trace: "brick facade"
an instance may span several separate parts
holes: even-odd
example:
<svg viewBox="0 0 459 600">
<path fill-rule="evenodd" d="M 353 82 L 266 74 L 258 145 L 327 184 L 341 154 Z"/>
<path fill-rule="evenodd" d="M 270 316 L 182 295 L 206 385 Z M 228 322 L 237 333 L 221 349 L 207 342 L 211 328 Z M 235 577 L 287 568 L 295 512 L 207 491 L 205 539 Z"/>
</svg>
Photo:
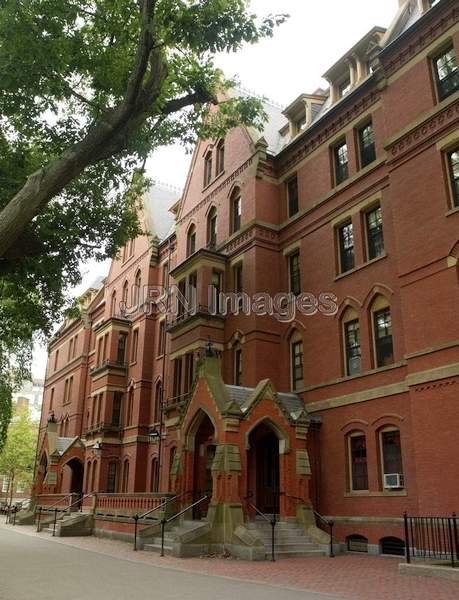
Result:
<svg viewBox="0 0 459 600">
<path fill-rule="evenodd" d="M 440 101 L 435 72 L 436 56 L 450 47 L 459 54 L 458 2 L 442 0 L 411 23 L 403 11 L 388 31 L 375 29 L 327 73 L 331 90 L 300 98 L 285 111 L 267 104 L 270 121 L 261 135 L 241 128 L 230 131 L 224 141 L 224 168 L 217 139 L 197 144 L 183 196 L 174 207 L 176 231 L 161 241 L 147 235 L 137 238 L 112 265 L 106 281 L 83 298 L 82 319 L 66 323 L 50 344 L 42 421 L 38 493 L 74 492 L 65 448 L 75 436 L 82 443 L 76 454 L 84 465 L 83 492 L 153 492 L 210 493 L 209 519 L 218 506 L 240 505 L 242 518 L 249 513 L 247 498 L 270 504 L 262 495 L 261 462 L 252 453 L 269 429 L 279 440 L 279 463 L 276 474 L 282 495 L 276 508 L 283 517 L 294 517 L 299 506 L 309 506 L 336 520 L 339 541 L 358 533 L 375 547 L 384 536 L 403 537 L 401 523 L 404 510 L 412 514 L 448 514 L 458 508 L 457 460 L 454 451 L 458 429 L 459 339 L 459 207 L 450 172 L 450 153 L 459 147 L 459 87 Z M 310 313 L 285 316 L 229 314 L 225 317 L 210 315 L 208 290 L 218 273 L 222 291 L 234 291 L 239 264 L 242 289 L 247 295 L 288 293 L 291 288 L 291 256 L 298 252 L 301 292 L 311 294 L 303 300 Z M 130 303 L 136 280 L 141 288 L 163 284 L 165 267 L 170 274 L 169 283 L 191 282 L 197 293 L 198 313 L 167 317 L 164 350 L 160 355 L 163 316 L 156 306 L 126 314 L 122 303 L 126 284 Z M 395 461 L 404 478 L 396 489 L 385 486 L 385 432 L 402 451 Z M 352 267 L 342 273 L 341 227 L 352 223 Z M 348 322 L 359 323 L 358 355 L 351 374 L 346 338 Z M 337 185 L 336 149 L 345 140 L 347 147 L 347 177 Z M 375 157 L 364 165 L 361 135 L 371 122 Z M 294 344 L 302 341 L 302 374 L 294 390 L 292 366 Z M 373 242 L 369 213 L 379 208 L 384 242 Z M 299 209 L 289 216 L 289 181 L 297 177 Z M 53 412 L 59 441 L 50 451 L 46 421 Z M 344 79 L 351 63 L 351 90 L 341 98 L 330 100 Z M 209 240 L 210 216 L 217 212 L 216 240 Z M 162 443 L 152 442 L 150 432 L 160 430 L 161 415 L 164 426 Z M 305 109 L 307 126 L 295 132 L 295 120 Z M 204 185 L 207 156 L 212 156 L 212 178 Z M 235 231 L 234 206 L 240 196 L 240 227 Z M 288 404 L 293 392 L 303 408 L 295 413 Z M 126 333 L 126 349 L 120 359 L 119 338 Z M 160 444 L 159 487 L 154 481 Z M 411 0 L 412 15 L 422 8 Z M 336 310 L 330 310 L 330 298 L 336 299 Z M 114 418 L 121 397 L 121 416 Z M 307 122 L 311 106 L 316 118 Z M 205 451 L 210 464 L 202 466 Z M 210 337 L 212 350 L 204 351 Z"/>
</svg>

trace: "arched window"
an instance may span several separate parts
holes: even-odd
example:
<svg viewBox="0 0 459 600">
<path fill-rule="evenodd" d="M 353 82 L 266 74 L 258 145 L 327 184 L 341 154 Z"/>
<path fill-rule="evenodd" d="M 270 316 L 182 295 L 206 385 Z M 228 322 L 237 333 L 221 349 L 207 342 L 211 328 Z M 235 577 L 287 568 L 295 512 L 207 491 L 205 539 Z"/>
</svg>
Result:
<svg viewBox="0 0 459 600">
<path fill-rule="evenodd" d="M 355 431 L 348 435 L 349 468 L 350 478 L 350 487 L 351 491 L 357 491 L 368 490 L 368 478 L 367 455 L 366 437 L 364 433 L 360 431 Z"/>
<path fill-rule="evenodd" d="M 96 473 L 97 465 L 98 465 L 97 461 L 93 461 L 92 466 L 91 485 L 91 492 L 95 492 L 99 490 L 96 489 Z"/>
<path fill-rule="evenodd" d="M 88 461 L 86 471 L 86 489 L 87 493 L 88 493 L 92 492 L 91 485 L 91 473 L 92 465 L 91 461 Z"/>
<path fill-rule="evenodd" d="M 116 493 L 117 483 L 117 468 L 118 466 L 116 462 L 110 462 L 108 466 L 107 481 L 107 493 Z"/>
<path fill-rule="evenodd" d="M 113 291 L 111 298 L 111 308 L 110 312 L 111 316 L 115 316 L 116 315 L 117 303 L 116 291 Z"/>
<path fill-rule="evenodd" d="M 212 152 L 208 151 L 205 157 L 204 162 L 204 187 L 205 187 L 211 183 L 212 179 L 212 162 L 213 164 L 212 156 Z"/>
<path fill-rule="evenodd" d="M 175 446 L 170 449 L 169 460 L 169 491 L 173 491 L 172 478 L 173 474 L 174 464 L 176 453 L 177 450 Z"/>
<path fill-rule="evenodd" d="M 299 332 L 295 332 L 290 339 L 290 353 L 291 375 L 291 386 L 293 391 L 297 391 L 304 387 L 304 360 L 303 339 Z"/>
<path fill-rule="evenodd" d="M 160 421 L 161 411 L 162 389 L 162 383 L 163 382 L 159 381 L 156 383 L 155 390 L 154 405 L 153 416 L 153 420 L 155 423 Z"/>
<path fill-rule="evenodd" d="M 381 539 L 380 544 L 381 554 L 385 555 L 400 556 L 405 556 L 405 542 L 398 538 L 389 536 Z"/>
<path fill-rule="evenodd" d="M 189 227 L 187 235 L 187 256 L 191 256 L 196 250 L 196 228 L 194 224 Z"/>
<path fill-rule="evenodd" d="M 358 314 L 353 308 L 349 307 L 345 312 L 342 318 L 343 328 L 343 340 L 345 367 L 345 374 L 349 376 L 355 375 L 361 372 L 361 351 L 360 330 L 360 326 Z"/>
<path fill-rule="evenodd" d="M 231 233 L 235 233 L 241 228 L 241 224 L 242 206 L 241 197 L 239 188 L 236 188 L 233 192 L 231 196 Z"/>
<path fill-rule="evenodd" d="M 217 146 L 217 164 L 216 173 L 217 175 L 221 174 L 224 170 L 225 166 L 225 144 L 224 140 L 220 140 L 220 141 Z"/>
<path fill-rule="evenodd" d="M 132 386 L 129 390 L 128 395 L 128 404 L 127 409 L 126 422 L 127 426 L 133 425 L 132 424 L 133 416 L 134 394 L 134 389 Z"/>
<path fill-rule="evenodd" d="M 234 385 L 238 386 L 242 385 L 243 372 L 242 351 L 242 347 L 238 344 L 233 348 L 234 364 Z"/>
<path fill-rule="evenodd" d="M 383 488 L 388 490 L 401 489 L 404 487 L 403 467 L 402 461 L 401 440 L 400 432 L 397 427 L 389 426 L 382 428 L 379 432 L 379 438 L 381 462 L 381 469 Z"/>
<path fill-rule="evenodd" d="M 375 366 L 378 368 L 393 364 L 394 360 L 391 310 L 388 300 L 382 296 L 378 296 L 374 301 L 372 305 L 371 311 L 373 331 Z"/>
<path fill-rule="evenodd" d="M 215 248 L 217 240 L 217 209 L 214 207 L 212 207 L 208 214 L 207 219 L 207 246 L 210 248 Z"/>
<path fill-rule="evenodd" d="M 127 493 L 129 488 L 129 461 L 127 458 L 124 462 L 123 469 L 122 490 L 123 493 Z"/>
<path fill-rule="evenodd" d="M 141 272 L 142 271 L 138 270 L 135 277 L 135 283 L 133 293 L 133 304 L 134 306 L 138 305 L 139 301 L 141 301 Z"/>
<path fill-rule="evenodd" d="M 124 305 L 124 308 L 126 308 L 128 304 L 128 283 L 129 282 L 125 281 L 122 292 L 122 301 Z"/>
<path fill-rule="evenodd" d="M 151 462 L 151 477 L 150 486 L 151 492 L 154 492 L 158 491 L 159 487 L 159 469 L 158 458 L 154 457 Z"/>
</svg>

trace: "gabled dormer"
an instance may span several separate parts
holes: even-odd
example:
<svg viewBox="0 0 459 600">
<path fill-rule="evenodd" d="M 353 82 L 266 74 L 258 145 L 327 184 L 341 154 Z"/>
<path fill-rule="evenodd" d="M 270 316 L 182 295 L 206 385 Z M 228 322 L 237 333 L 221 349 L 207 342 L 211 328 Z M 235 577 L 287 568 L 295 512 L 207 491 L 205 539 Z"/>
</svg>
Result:
<svg viewBox="0 0 459 600">
<path fill-rule="evenodd" d="M 348 94 L 371 74 L 373 69 L 372 63 L 372 59 L 374 52 L 374 48 L 378 46 L 385 33 L 385 29 L 379 27 L 375 27 L 367 34 L 322 76 L 330 83 L 330 99 L 332 104 L 337 102 Z"/>
<path fill-rule="evenodd" d="M 288 120 L 289 137 L 291 139 L 309 127 L 314 121 L 316 116 L 327 99 L 327 93 L 320 88 L 312 94 L 302 94 L 291 103 L 282 113 Z"/>
</svg>

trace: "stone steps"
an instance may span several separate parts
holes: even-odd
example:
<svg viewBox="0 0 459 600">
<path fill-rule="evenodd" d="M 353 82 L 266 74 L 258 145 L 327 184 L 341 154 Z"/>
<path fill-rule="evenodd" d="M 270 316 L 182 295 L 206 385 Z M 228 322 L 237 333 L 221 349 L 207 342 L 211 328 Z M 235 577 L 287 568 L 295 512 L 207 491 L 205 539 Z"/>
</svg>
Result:
<svg viewBox="0 0 459 600">
<path fill-rule="evenodd" d="M 320 556 L 325 554 L 322 549 L 307 536 L 304 533 L 303 529 L 295 523 L 279 521 L 276 524 L 274 532 L 275 537 L 274 539 L 275 543 L 274 548 L 276 558 L 283 558 L 305 556 Z M 272 529 L 270 524 L 263 520 L 255 520 L 246 524 L 247 529 L 256 535 L 261 540 L 265 547 L 267 560 L 271 557 Z"/>
</svg>

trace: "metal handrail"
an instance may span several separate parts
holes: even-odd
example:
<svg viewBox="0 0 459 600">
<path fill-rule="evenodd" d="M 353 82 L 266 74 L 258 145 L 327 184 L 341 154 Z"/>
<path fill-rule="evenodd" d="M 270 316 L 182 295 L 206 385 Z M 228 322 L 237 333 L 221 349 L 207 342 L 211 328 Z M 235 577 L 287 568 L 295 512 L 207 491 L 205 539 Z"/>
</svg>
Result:
<svg viewBox="0 0 459 600">
<path fill-rule="evenodd" d="M 208 499 L 207 494 L 199 500 L 193 503 L 167 519 L 163 518 L 161 521 L 161 551 L 160 556 L 163 557 L 164 555 L 164 543 L 165 527 L 166 525 L 190 510 L 199 505 L 204 501 Z"/>
<path fill-rule="evenodd" d="M 51 508 L 55 506 L 64 500 L 74 495 L 74 491 L 73 493 L 68 494 L 54 503 L 50 505 L 46 505 L 46 508 Z"/>
<path fill-rule="evenodd" d="M 261 511 L 257 506 L 250 502 L 247 502 L 248 506 L 255 510 L 257 514 L 258 514 L 267 522 L 271 525 L 271 561 L 275 563 L 275 529 L 277 522 L 276 516 L 273 512 L 270 520 L 266 514 Z M 253 497 L 253 492 L 249 491 L 248 495 L 243 500 L 247 500 Z M 277 492 L 278 496 L 284 492 Z"/>
<path fill-rule="evenodd" d="M 183 496 L 188 493 L 185 493 L 180 496 L 176 495 L 174 497 L 166 499 L 157 506 L 152 509 L 141 515 L 136 514 L 133 518 L 135 527 L 134 532 L 134 551 L 137 551 L 137 544 L 138 522 L 139 520 L 144 518 L 150 514 L 166 506 L 171 502 L 178 498 Z M 154 520 L 159 520 L 158 518 Z"/>
</svg>

